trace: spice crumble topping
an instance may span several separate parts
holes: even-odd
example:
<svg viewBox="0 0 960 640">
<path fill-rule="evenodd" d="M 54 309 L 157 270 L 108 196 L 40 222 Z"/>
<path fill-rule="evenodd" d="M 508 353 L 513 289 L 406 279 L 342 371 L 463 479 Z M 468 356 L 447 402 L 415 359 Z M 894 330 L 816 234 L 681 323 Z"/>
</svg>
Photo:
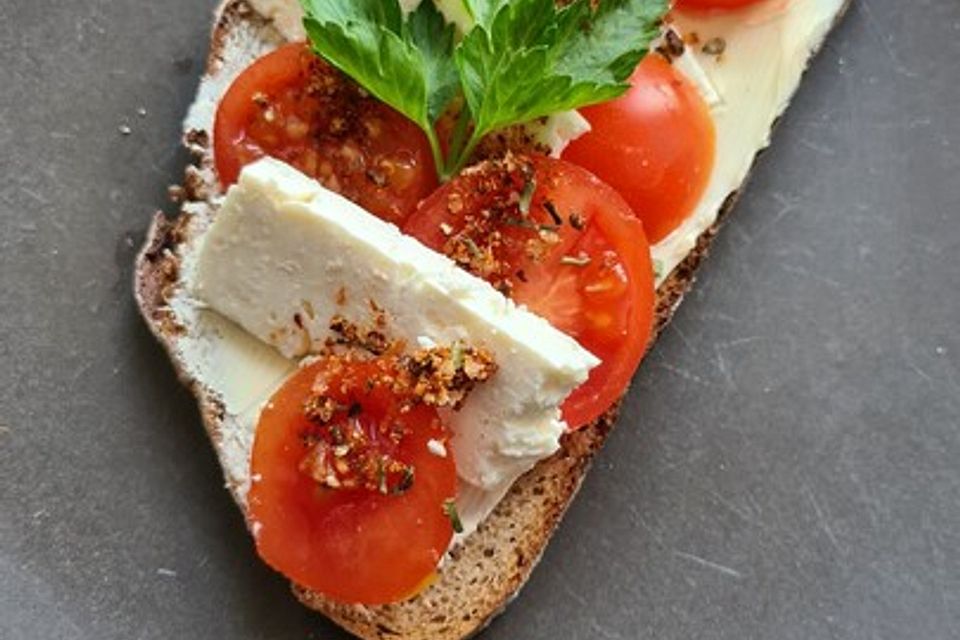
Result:
<svg viewBox="0 0 960 640">
<path fill-rule="evenodd" d="M 464 171 L 461 178 L 470 185 L 463 191 L 451 191 L 446 197 L 446 210 L 454 219 L 438 223 L 444 241 L 440 250 L 465 270 L 488 281 L 501 293 L 510 296 L 517 282 L 527 282 L 526 272 L 511 267 L 511 254 L 519 253 L 534 263 L 543 263 L 562 240 L 561 231 L 568 224 L 574 231 L 584 231 L 586 224 L 584 216 L 578 212 L 561 212 L 551 199 L 536 196 L 538 186 L 551 187 L 537 184 L 533 163 L 526 157 L 508 153 L 502 158 L 483 162 Z"/>
<path fill-rule="evenodd" d="M 491 378 L 498 371 L 493 355 L 485 349 L 456 342 L 450 345 L 432 345 L 410 350 L 404 341 L 387 338 L 388 320 L 385 311 L 372 300 L 368 302 L 373 317 L 367 325 L 355 324 L 339 314 L 332 317 L 329 326 L 332 333 L 321 356 L 325 361 L 324 373 L 317 377 L 303 406 L 303 416 L 311 426 L 300 435 L 306 451 L 299 468 L 321 487 L 329 489 L 362 489 L 388 495 L 402 494 L 412 487 L 415 479 L 415 468 L 398 460 L 383 443 L 399 444 L 410 427 L 401 419 L 418 406 L 458 410 L 475 387 Z M 379 392 L 392 394 L 398 402 L 399 416 L 374 420 L 376 433 L 371 435 L 363 399 Z M 359 392 L 343 381 L 333 389 L 330 385 L 351 363 L 364 362 L 373 365 Z M 446 443 L 437 440 L 431 449 L 436 455 L 446 456 Z M 354 401 L 344 402 L 336 398 L 353 397 Z"/>
</svg>

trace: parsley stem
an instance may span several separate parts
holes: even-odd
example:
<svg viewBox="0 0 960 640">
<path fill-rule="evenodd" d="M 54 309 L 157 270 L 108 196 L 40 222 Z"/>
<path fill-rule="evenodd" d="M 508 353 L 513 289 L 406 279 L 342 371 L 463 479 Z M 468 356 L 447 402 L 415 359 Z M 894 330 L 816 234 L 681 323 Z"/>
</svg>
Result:
<svg viewBox="0 0 960 640">
<path fill-rule="evenodd" d="M 451 158 L 456 158 L 456 160 L 449 169 L 448 175 L 452 176 L 458 174 L 465 166 L 472 156 L 477 146 L 484 137 L 485 133 L 475 129 L 472 133 L 469 141 L 462 150 L 462 151 Z"/>
<path fill-rule="evenodd" d="M 445 181 L 444 173 L 445 161 L 436 131 L 434 129 L 432 125 L 424 128 L 423 129 L 427 136 L 430 145 L 434 163 L 437 171 L 440 176 L 442 181 Z"/>
<path fill-rule="evenodd" d="M 450 145 L 448 163 L 454 158 L 456 158 L 461 150 L 465 141 L 465 137 L 470 121 L 470 111 L 468 105 L 464 102 L 461 107 L 453 132 Z M 444 170 L 447 174 L 441 177 L 447 179 L 452 176 L 448 166 L 444 166 Z"/>
</svg>

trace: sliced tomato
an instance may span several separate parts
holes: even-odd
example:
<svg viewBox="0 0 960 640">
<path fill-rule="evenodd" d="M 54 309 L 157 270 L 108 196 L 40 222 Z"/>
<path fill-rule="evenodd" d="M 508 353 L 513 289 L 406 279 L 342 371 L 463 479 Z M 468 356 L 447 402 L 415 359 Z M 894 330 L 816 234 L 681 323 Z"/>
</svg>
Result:
<svg viewBox="0 0 960 640">
<path fill-rule="evenodd" d="M 242 166 L 267 154 L 287 162 L 384 219 L 399 223 L 437 186 L 437 178 L 428 139 L 415 124 L 396 111 L 364 92 L 354 83 L 314 54 L 301 42 L 286 45 L 256 61 L 235 80 L 221 101 L 217 111 L 214 129 L 214 151 L 216 168 L 221 184 L 225 187 L 235 182 Z"/>
<path fill-rule="evenodd" d="M 453 535 L 451 521 L 444 509 L 456 490 L 455 464 L 448 447 L 444 456 L 430 452 L 429 441 L 446 442 L 448 435 L 435 409 L 421 405 L 406 408 L 387 383 L 376 382 L 391 371 L 383 359 L 345 362 L 322 359 L 298 370 L 282 385 L 263 410 L 256 431 L 251 470 L 253 479 L 248 499 L 259 554 L 268 564 L 295 582 L 339 602 L 378 604 L 403 600 L 429 582 Z M 319 447 L 328 453 L 349 433 L 356 431 L 366 445 L 335 454 L 387 461 L 377 486 L 383 491 L 340 478 L 338 489 L 318 481 L 313 463 Z M 337 408 L 325 427 L 306 417 L 305 402 L 315 395 L 320 384 Z M 387 476 L 400 467 L 413 470 L 406 481 Z"/>
<path fill-rule="evenodd" d="M 484 162 L 466 171 L 425 200 L 406 223 L 404 231 L 456 260 L 462 267 L 483 278 L 572 337 L 603 361 L 584 384 L 573 392 L 563 406 L 563 416 L 571 427 L 580 427 L 596 419 L 622 395 L 638 365 L 651 335 L 654 305 L 654 281 L 648 245 L 641 226 L 624 200 L 614 190 L 580 167 L 550 158 L 509 156 L 504 160 Z"/>
<path fill-rule="evenodd" d="M 702 10 L 715 9 L 726 10 L 740 8 L 768 0 L 677 0 L 675 6 L 680 9 L 697 9 Z"/>
<path fill-rule="evenodd" d="M 715 150 L 715 129 L 708 107 L 695 86 L 658 55 L 649 55 L 641 63 L 631 78 L 632 88 L 623 96 L 613 101 L 585 108 L 581 112 L 591 124 L 592 130 L 570 144 L 563 154 L 563 158 L 584 167 L 615 188 L 626 200 L 643 223 L 649 242 L 658 242 L 679 226 L 691 213 L 705 191 L 713 167 Z"/>
</svg>

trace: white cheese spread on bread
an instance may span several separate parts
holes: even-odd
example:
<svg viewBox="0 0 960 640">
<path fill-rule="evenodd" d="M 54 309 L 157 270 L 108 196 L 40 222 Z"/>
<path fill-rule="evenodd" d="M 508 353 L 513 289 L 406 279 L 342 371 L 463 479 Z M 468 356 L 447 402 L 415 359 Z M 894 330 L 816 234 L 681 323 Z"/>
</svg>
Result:
<svg viewBox="0 0 960 640">
<path fill-rule="evenodd" d="M 684 36 L 695 34 L 699 45 L 688 44 L 685 54 L 674 64 L 699 87 L 711 109 L 717 135 L 715 163 L 706 191 L 693 212 L 675 231 L 650 248 L 657 268 L 659 286 L 694 248 L 700 235 L 715 223 L 724 203 L 730 194 L 742 188 L 758 152 L 768 146 L 773 125 L 786 108 L 798 86 L 812 52 L 819 47 L 844 4 L 844 0 L 791 0 L 776 7 L 761 5 L 737 13 L 676 13 L 672 25 Z M 711 40 L 724 43 L 722 54 L 711 54 L 705 44 Z"/>
</svg>

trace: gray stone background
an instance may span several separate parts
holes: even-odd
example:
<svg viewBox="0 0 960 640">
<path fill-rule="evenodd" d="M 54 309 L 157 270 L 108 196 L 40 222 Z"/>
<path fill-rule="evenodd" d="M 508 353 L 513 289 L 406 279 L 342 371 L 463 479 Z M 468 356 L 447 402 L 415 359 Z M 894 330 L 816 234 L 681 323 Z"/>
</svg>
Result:
<svg viewBox="0 0 960 640">
<path fill-rule="evenodd" d="M 691 294 L 637 376 L 621 422 L 528 587 L 484 638 L 777 638 L 960 638 L 960 261 L 960 4 L 955 0 L 858 0 L 817 61 Z M 292 601 L 284 582 L 256 561 L 190 400 L 136 314 L 130 291 L 131 263 L 150 216 L 182 169 L 177 130 L 197 84 L 213 1 L 1 0 L 0 22 L 0 638 L 341 638 L 334 628 Z"/>
</svg>

